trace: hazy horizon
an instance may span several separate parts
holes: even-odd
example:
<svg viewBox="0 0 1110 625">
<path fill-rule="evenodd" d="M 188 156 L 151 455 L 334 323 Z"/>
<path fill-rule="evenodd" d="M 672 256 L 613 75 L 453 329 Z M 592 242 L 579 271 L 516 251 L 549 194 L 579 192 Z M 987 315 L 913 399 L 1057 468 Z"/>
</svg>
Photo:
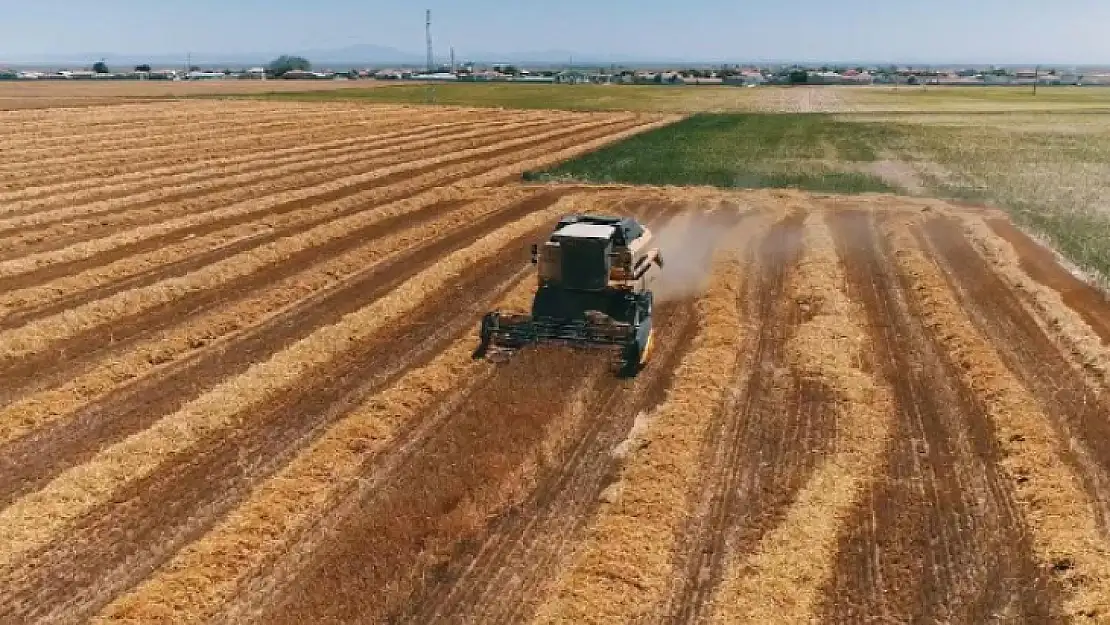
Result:
<svg viewBox="0 0 1110 625">
<path fill-rule="evenodd" d="M 981 0 L 971 7 L 958 0 L 923 2 L 890 2 L 877 6 L 864 0 L 767 2 L 744 6 L 724 0 L 692 0 L 679 4 L 651 0 L 601 3 L 567 0 L 552 8 L 493 0 L 473 0 L 464 8 L 442 0 L 428 0 L 418 6 L 398 2 L 370 4 L 353 0 L 316 0 L 308 11 L 287 0 L 239 0 L 232 5 L 212 0 L 195 0 L 188 3 L 153 3 L 136 0 L 107 0 L 94 4 L 72 0 L 46 0 L 9 6 L 0 25 L 0 63 L 34 62 L 70 57 L 76 62 L 91 54 L 182 58 L 191 51 L 195 57 L 244 56 L 369 45 L 393 48 L 418 61 L 424 54 L 424 7 L 432 9 L 437 58 L 442 60 L 453 45 L 460 60 L 492 55 L 509 57 L 539 52 L 575 54 L 595 60 L 680 60 L 697 63 L 778 61 L 1097 65 L 1110 63 L 1110 49 L 1102 45 L 1100 24 L 1110 23 L 1110 3 L 1100 0 L 1057 0 L 1049 10 L 1036 0 Z"/>
</svg>

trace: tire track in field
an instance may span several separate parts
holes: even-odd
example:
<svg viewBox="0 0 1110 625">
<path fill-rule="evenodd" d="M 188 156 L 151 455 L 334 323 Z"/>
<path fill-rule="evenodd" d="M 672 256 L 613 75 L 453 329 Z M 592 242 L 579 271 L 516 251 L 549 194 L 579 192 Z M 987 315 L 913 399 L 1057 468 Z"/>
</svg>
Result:
<svg viewBox="0 0 1110 625">
<path fill-rule="evenodd" d="M 409 138 L 379 140 L 372 138 L 362 145 L 313 152 L 271 169 L 263 164 L 259 170 L 229 175 L 211 174 L 201 183 L 179 184 L 116 197 L 89 203 L 78 202 L 57 210 L 35 211 L 25 217 L 0 220 L 0 244 L 12 249 L 0 254 L 0 260 L 56 249 L 105 235 L 126 227 L 136 228 L 175 218 L 184 206 L 192 213 L 202 213 L 213 208 L 257 198 L 261 190 L 266 196 L 395 165 L 408 161 L 422 161 L 455 150 L 471 150 L 531 131 L 542 133 L 548 128 L 558 128 L 563 124 L 548 121 L 514 122 L 503 124 L 493 123 L 476 130 L 439 130 L 413 141 Z"/>
<path fill-rule="evenodd" d="M 819 382 L 799 379 L 787 362 L 787 341 L 805 317 L 799 303 L 788 296 L 789 281 L 801 255 L 804 213 L 794 213 L 774 226 L 761 244 L 757 255 L 758 277 L 751 283 L 744 306 L 750 307 L 750 317 L 758 326 L 740 352 L 745 363 L 737 380 L 739 395 L 716 418 L 709 436 L 710 446 L 700 482 L 710 485 L 693 504 L 695 511 L 685 532 L 686 542 L 680 546 L 663 621 L 670 623 L 702 622 L 707 616 L 713 594 L 722 578 L 729 553 L 745 553 L 755 547 L 763 535 L 781 521 L 797 490 L 803 486 L 833 436 L 834 424 L 827 406 L 829 394 Z"/>
<path fill-rule="evenodd" d="M 516 354 L 512 367 L 498 368 L 494 376 L 472 391 L 465 402 L 441 426 L 426 434 L 397 465 L 378 490 L 360 494 L 336 513 L 338 526 L 319 538 L 323 541 L 302 558 L 292 579 L 252 606 L 259 611 L 248 620 L 267 623 L 348 622 L 364 619 L 377 620 L 400 605 L 422 575 L 438 561 L 437 552 L 451 550 L 456 537 L 469 535 L 483 525 L 485 517 L 523 494 L 518 492 L 531 480 L 529 462 L 540 452 L 550 429 L 559 429 L 560 421 L 573 418 L 571 412 L 581 409 L 575 399 L 593 394 L 608 369 L 590 355 L 539 349 Z M 314 589 L 323 585 L 331 589 L 328 597 L 320 596 Z M 366 553 L 374 554 L 371 563 L 363 558 Z"/>
<path fill-rule="evenodd" d="M 866 310 L 874 353 L 872 365 L 892 388 L 896 416 L 881 479 L 848 520 L 842 532 L 834 579 L 826 590 L 822 619 L 833 622 L 861 622 L 875 618 L 898 622 L 984 622 L 998 617 L 1008 622 L 1043 622 L 1058 607 L 1046 580 L 1032 560 L 1029 537 L 1005 477 L 998 465 L 1000 454 L 994 442 L 993 424 L 971 392 L 960 384 L 958 374 L 904 295 L 905 288 L 876 236 L 872 215 L 860 211 L 836 214 L 829 219 L 848 278 L 850 295 Z"/>
<path fill-rule="evenodd" d="M 535 488 L 526 499 L 499 512 L 485 533 L 465 540 L 458 552 L 420 581 L 428 587 L 418 588 L 404 609 L 390 618 L 390 622 L 423 623 L 496 623 L 523 622 L 534 610 L 551 575 L 568 556 L 594 512 L 606 485 L 613 479 L 616 461 L 610 454 L 630 429 L 638 414 L 648 412 L 663 400 L 668 380 L 697 331 L 696 316 L 692 305 L 663 305 L 657 307 L 657 350 L 651 366 L 639 375 L 633 386 L 620 385 L 618 380 L 605 380 L 587 401 L 585 425 L 570 438 L 572 445 L 557 455 L 557 466 L 543 467 Z"/>
<path fill-rule="evenodd" d="M 206 351 L 112 392 L 80 410 L 77 414 L 0 448 L 0 506 L 39 487 L 64 470 L 87 460 L 100 448 L 145 428 L 162 415 L 172 413 L 193 397 L 226 378 L 244 372 L 252 363 L 261 361 L 310 333 L 313 329 L 330 324 L 379 296 L 397 283 L 433 264 L 438 258 L 472 242 L 499 223 L 518 219 L 552 205 L 566 194 L 560 190 L 542 192 L 492 214 L 448 236 L 414 248 L 389 261 L 350 278 L 323 293 L 313 295 L 258 326 L 246 330 L 217 349 Z M 373 231 L 359 232 L 345 246 L 350 247 L 435 217 L 433 213 L 411 220 L 405 215 L 402 222 L 384 223 Z M 297 265 L 314 262 L 318 258 L 342 253 L 344 249 L 321 249 L 301 260 L 291 259 Z M 250 297 L 252 289 L 236 289 L 240 297 Z M 257 282 L 262 287 L 277 280 L 265 277 Z"/>
<path fill-rule="evenodd" d="M 68 193 L 58 188 L 48 189 L 45 197 L 12 202 L 0 221 L 0 236 L 11 238 L 15 234 L 48 231 L 50 226 L 86 224 L 107 227 L 113 225 L 106 217 L 116 214 L 111 207 L 128 199 L 124 207 L 130 213 L 146 208 L 154 208 L 177 200 L 211 195 L 247 184 L 281 181 L 323 169 L 318 163 L 325 159 L 330 168 L 350 163 L 349 156 L 357 155 L 375 164 L 397 155 L 399 147 L 413 150 L 465 139 L 474 139 L 516 126 L 524 127 L 543 120 L 512 119 L 426 126 L 394 132 L 353 137 L 281 150 L 258 150 L 224 165 L 201 164 L 193 170 L 178 174 L 159 174 L 144 170 L 141 177 L 116 184 L 100 184 Z M 86 206 L 104 206 L 104 211 L 75 211 Z M 277 185 L 272 184 L 267 187 L 273 192 Z"/>
<path fill-rule="evenodd" d="M 497 144 L 488 144 L 445 159 L 431 158 L 414 167 L 402 164 L 351 176 L 355 180 L 348 184 L 326 183 L 315 187 L 284 192 L 294 197 L 283 201 L 268 198 L 260 208 L 251 199 L 229 208 L 217 208 L 209 212 L 208 218 L 189 216 L 147 227 L 140 236 L 129 232 L 46 254 L 47 259 L 29 257 L 10 262 L 19 266 L 6 267 L 0 262 L 0 269 L 6 276 L 0 280 L 0 290 L 24 288 L 160 247 L 188 236 L 199 236 L 267 216 L 279 216 L 301 209 L 317 207 L 322 203 L 336 202 L 366 192 L 378 199 L 396 185 L 400 194 L 411 195 L 414 189 L 426 189 L 466 179 L 474 175 L 474 170 L 494 164 L 502 166 L 501 159 L 519 155 L 530 155 L 541 148 L 558 149 L 565 144 L 606 137 L 638 126 L 635 119 L 619 125 L 591 122 L 536 137 L 520 137 Z M 359 206 L 345 208 L 345 214 L 357 211 Z"/>
<path fill-rule="evenodd" d="M 431 359 L 435 353 L 462 335 L 473 332 L 482 311 L 520 278 L 527 254 L 527 242 L 541 234 L 542 228 L 508 242 L 502 248 L 511 256 L 515 249 L 520 261 L 507 263 L 504 255 L 476 264 L 471 272 L 444 285 L 439 294 L 417 308 L 406 323 L 373 334 L 356 346 L 348 346 L 323 368 L 307 373 L 297 385 L 276 393 L 251 411 L 252 427 L 215 434 L 199 443 L 187 456 L 166 463 L 142 479 L 128 484 L 107 503 L 87 513 L 68 531 L 64 542 L 48 545 L 0 573 L 7 594 L 0 602 L 0 618 L 30 619 L 63 613 L 81 618 L 98 609 L 171 557 L 180 546 L 197 538 L 247 494 L 250 487 L 283 466 L 295 452 L 373 392 L 389 384 L 407 370 Z M 378 283 L 376 296 L 388 292 L 399 280 Z M 372 299 L 365 293 L 354 293 L 365 304 Z M 406 357 L 395 358 L 395 350 Z"/>
<path fill-rule="evenodd" d="M 1110 397 L 1101 386 L 1092 388 L 1085 377 L 1064 356 L 1023 304 L 1019 296 L 971 245 L 958 222 L 946 219 L 932 219 L 925 225 L 923 236 L 945 270 L 945 277 L 978 330 L 992 341 L 1003 361 L 1042 406 L 1047 407 L 1060 440 L 1067 441 L 1065 460 L 1074 467 L 1090 496 L 1104 534 L 1110 538 L 1110 418 Z"/>
<path fill-rule="evenodd" d="M 591 399 L 584 413 L 590 415 L 569 440 L 572 444 L 555 452 L 549 466 L 544 469 L 527 499 L 500 513 L 484 534 L 464 544 L 445 567 L 437 568 L 404 609 L 389 621 L 420 623 L 445 622 L 476 623 L 524 622 L 530 617 L 562 562 L 568 557 L 600 502 L 604 488 L 615 478 L 619 463 L 612 451 L 625 439 L 639 416 L 648 413 L 662 401 L 678 363 L 690 347 L 698 328 L 695 301 L 689 300 L 657 306 L 657 353 L 653 361 L 630 385 L 608 380 Z M 718 236 L 731 232 L 743 216 L 736 214 L 702 219 L 702 227 L 692 230 L 700 237 L 713 222 Z M 705 240 L 703 264 L 709 262 L 718 242 Z M 666 225 L 650 224 L 654 232 L 666 230 Z"/>
</svg>

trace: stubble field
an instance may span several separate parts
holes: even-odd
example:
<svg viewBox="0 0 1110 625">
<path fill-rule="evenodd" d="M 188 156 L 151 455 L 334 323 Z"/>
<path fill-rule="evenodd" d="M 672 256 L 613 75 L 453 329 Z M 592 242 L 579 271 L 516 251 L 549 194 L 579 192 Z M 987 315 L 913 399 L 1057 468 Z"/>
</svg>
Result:
<svg viewBox="0 0 1110 625">
<path fill-rule="evenodd" d="M 661 115 L 257 102 L 191 102 L 4 112 L 0 156 L 0 623 L 366 623 L 1098 622 L 1110 618 L 1110 305 L 994 211 L 893 195 L 840 196 L 777 190 L 519 184 L 519 177 L 674 120 Z M 480 313 L 495 307 L 526 310 L 534 283 L 527 249 L 571 210 L 633 214 L 658 231 L 667 265 L 657 313 L 658 351 L 636 379 L 620 380 L 594 355 L 554 349 L 526 350 L 500 365 L 470 359 Z"/>
</svg>

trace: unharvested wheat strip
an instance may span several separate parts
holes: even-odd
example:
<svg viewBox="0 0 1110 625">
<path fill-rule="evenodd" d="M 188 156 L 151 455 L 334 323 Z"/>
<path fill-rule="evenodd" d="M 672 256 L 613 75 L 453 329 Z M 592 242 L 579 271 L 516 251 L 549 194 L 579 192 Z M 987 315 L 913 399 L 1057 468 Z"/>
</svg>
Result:
<svg viewBox="0 0 1110 625">
<path fill-rule="evenodd" d="M 375 395 L 329 429 L 317 441 L 292 460 L 282 471 L 256 488 L 247 499 L 209 532 L 180 551 L 173 559 L 135 589 L 112 602 L 91 622 L 100 624 L 133 622 L 154 623 L 198 622 L 213 618 L 234 596 L 240 583 L 252 576 L 260 566 L 286 550 L 327 511 L 336 498 L 351 489 L 361 477 L 365 462 L 388 447 L 404 424 L 413 421 L 457 387 L 481 375 L 488 365 L 472 360 L 473 341 L 466 337 L 455 342 L 426 366 L 407 373 L 391 387 Z M 512 289 L 501 304 L 507 308 L 525 308 L 535 286 L 525 282 Z"/>
<path fill-rule="evenodd" d="M 1066 445 L 1057 439 L 1050 420 L 1031 394 L 1005 366 L 999 355 L 985 338 L 978 333 L 950 290 L 937 265 L 924 255 L 904 222 L 885 224 L 884 229 L 892 245 L 897 266 L 913 287 L 910 291 L 917 303 L 928 326 L 934 329 L 937 339 L 956 362 L 962 382 L 976 393 L 993 421 L 995 436 L 1003 457 L 999 464 L 1013 478 L 1012 485 L 1020 509 L 1031 532 L 1036 556 L 1047 570 L 1066 562 L 1072 567 L 1056 575 L 1069 592 L 1064 602 L 1066 613 L 1077 620 L 1094 615 L 1103 618 L 1110 614 L 1110 545 L 1104 539 L 1080 480 L 1061 457 Z"/>
<path fill-rule="evenodd" d="M 787 345 L 790 362 L 801 374 L 821 380 L 837 397 L 837 435 L 834 455 L 820 465 L 789 507 L 782 522 L 761 539 L 754 553 L 729 553 L 725 573 L 713 602 L 713 623 L 763 623 L 806 624 L 814 622 L 821 590 L 832 577 L 841 524 L 859 500 L 882 461 L 895 406 L 887 388 L 861 367 L 863 356 L 872 349 L 866 330 L 859 325 L 866 315 L 857 303 L 850 301 L 841 288 L 847 281 L 831 235 L 822 215 L 814 214 L 807 219 L 802 260 L 791 290 L 796 298 L 815 301 L 814 317 L 800 326 Z"/>
<path fill-rule="evenodd" d="M 433 240 L 483 218 L 504 206 L 522 199 L 531 192 L 523 190 L 498 190 L 482 201 L 474 203 L 425 225 L 399 231 L 289 276 L 262 292 L 217 310 L 190 318 L 186 321 L 101 362 L 98 366 L 61 386 L 29 395 L 0 409 L 0 446 L 21 438 L 37 429 L 61 419 L 116 390 L 122 384 L 139 380 L 194 352 L 199 344 L 213 350 L 229 343 L 242 333 L 284 313 L 349 278 L 386 263 L 426 241 Z"/>
<path fill-rule="evenodd" d="M 996 272 L 1017 291 L 1025 293 L 1033 316 L 1045 331 L 1046 335 L 1052 337 L 1065 354 L 1069 354 L 1080 370 L 1095 372 L 1103 385 L 1110 384 L 1110 350 L 1103 343 L 1101 338 L 1079 314 L 1064 302 L 1059 292 L 1036 281 L 1021 268 L 1020 258 L 1011 244 L 996 234 L 993 230 L 981 217 L 963 216 L 965 233 L 982 254 L 994 267 Z"/>
<path fill-rule="evenodd" d="M 454 166 L 464 171 L 484 164 L 470 164 L 465 162 L 487 153 L 510 149 L 575 132 L 584 132 L 612 124 L 608 122 L 591 121 L 538 134 L 412 162 L 405 162 L 326 182 L 312 187 L 281 192 L 267 197 L 263 200 L 248 200 L 233 205 L 138 228 L 106 237 L 76 244 L 62 249 L 0 262 L 0 278 L 15 276 L 54 264 L 79 260 L 124 245 L 130 244 L 180 229 L 221 218 L 259 213 L 281 203 L 303 200 L 348 187 L 363 184 L 398 173 L 429 166 L 448 160 L 464 160 L 463 164 Z M 369 196 L 381 195 L 395 186 L 390 186 L 370 190 Z M 446 170 L 430 174 L 439 177 L 450 174 Z M 543 147 L 530 149 L 524 152 L 543 151 Z M 396 185 L 402 187 L 414 181 L 410 180 Z M 510 154 L 506 159 L 517 157 L 520 154 Z"/>
<path fill-rule="evenodd" d="M 43 489 L 23 497 L 0 513 L 0 543 L 6 546 L 0 553 L 0 570 L 9 567 L 29 551 L 44 546 L 73 521 L 109 500 L 119 489 L 152 473 L 167 460 L 185 453 L 200 441 L 230 428 L 250 427 L 251 409 L 274 394 L 292 387 L 301 377 L 324 366 L 343 351 L 402 318 L 434 295 L 440 285 L 464 274 L 469 267 L 501 253 L 505 243 L 553 221 L 568 208 L 564 201 L 503 227 L 409 279 L 385 297 L 349 315 L 337 323 L 320 329 L 267 360 L 226 381 L 150 427 L 100 452 L 88 462 L 63 472 Z"/>
<path fill-rule="evenodd" d="M 178 202 L 170 202 L 152 209 L 127 210 L 131 206 L 159 200 L 175 193 L 188 193 L 190 197 L 203 196 L 204 206 L 239 201 L 259 194 L 259 185 L 269 189 L 291 186 L 307 176 L 328 179 L 382 165 L 395 165 L 401 157 L 415 161 L 473 148 L 506 133 L 516 133 L 554 125 L 550 121 L 530 122 L 513 122 L 504 124 L 492 123 L 476 129 L 457 132 L 453 129 L 433 133 L 431 137 L 413 137 L 410 142 L 400 143 L 395 139 L 380 141 L 371 138 L 362 146 L 350 146 L 333 151 L 325 150 L 289 160 L 283 164 L 271 163 L 272 167 L 228 175 L 223 172 L 211 172 L 200 183 L 165 180 L 155 189 L 150 189 L 149 182 L 140 183 L 135 193 L 82 204 L 87 193 L 69 197 L 64 208 L 38 211 L 26 215 L 0 220 L 0 231 L 29 228 L 48 222 L 64 227 L 71 227 L 83 222 L 62 221 L 73 215 L 90 218 L 87 223 L 105 225 L 153 210 L 157 215 L 166 213 Z M 15 211 L 24 211 L 37 205 L 34 201 L 12 203 Z M 21 231 L 17 236 L 38 236 L 34 230 L 26 233 Z"/>
<path fill-rule="evenodd" d="M 663 404 L 658 408 L 643 439 L 646 444 L 626 459 L 616 486 L 617 501 L 604 503 L 587 531 L 581 551 L 555 582 L 554 591 L 538 611 L 534 623 L 632 623 L 651 614 L 662 595 L 670 569 L 673 548 L 685 514 L 687 494 L 697 477 L 699 452 L 714 412 L 725 399 L 737 364 L 737 347 L 741 342 L 745 323 L 737 304 L 744 280 L 744 269 L 734 249 L 717 260 L 708 291 L 696 304 L 702 325 L 690 351 L 684 356 Z"/>
<path fill-rule="evenodd" d="M 291 135 L 275 147 L 261 140 L 256 149 L 241 155 L 193 160 L 188 163 L 159 167 L 147 162 L 147 168 L 107 178 L 72 180 L 44 187 L 26 187 L 20 190 L 0 194 L 0 201 L 10 201 L 37 199 L 36 207 L 45 207 L 58 203 L 58 197 L 67 197 L 69 202 L 78 197 L 75 193 L 87 189 L 95 190 L 98 195 L 126 191 L 135 183 L 148 182 L 156 177 L 159 181 L 170 180 L 177 182 L 208 178 L 214 170 L 226 174 L 257 168 L 264 163 L 281 163 L 293 157 L 305 157 L 317 151 L 358 145 L 371 140 L 376 141 L 432 134 L 445 129 L 470 127 L 479 124 L 504 125 L 516 120 L 526 121 L 544 119 L 541 115 L 504 116 L 496 121 L 465 119 L 440 123 L 423 124 L 418 127 L 379 133 L 366 134 L 366 128 L 359 124 L 329 128 L 328 139 L 323 141 L 310 135 Z"/>
</svg>

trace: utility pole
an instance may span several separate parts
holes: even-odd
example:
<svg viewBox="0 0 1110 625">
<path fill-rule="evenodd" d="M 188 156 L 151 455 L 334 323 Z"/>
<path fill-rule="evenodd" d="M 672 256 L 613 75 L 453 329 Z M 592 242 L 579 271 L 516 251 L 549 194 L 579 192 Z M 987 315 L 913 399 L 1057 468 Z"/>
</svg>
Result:
<svg viewBox="0 0 1110 625">
<path fill-rule="evenodd" d="M 1035 74 L 1033 86 L 1033 96 L 1037 96 L 1037 89 L 1039 81 L 1039 64 L 1035 68 Z"/>
<path fill-rule="evenodd" d="M 450 49 L 451 73 L 456 75 L 456 61 L 455 50 L 453 46 Z"/>
<path fill-rule="evenodd" d="M 428 74 L 434 71 L 434 64 L 433 45 L 431 27 L 431 9 L 426 9 L 426 38 L 427 56 L 426 61 Z"/>
</svg>

